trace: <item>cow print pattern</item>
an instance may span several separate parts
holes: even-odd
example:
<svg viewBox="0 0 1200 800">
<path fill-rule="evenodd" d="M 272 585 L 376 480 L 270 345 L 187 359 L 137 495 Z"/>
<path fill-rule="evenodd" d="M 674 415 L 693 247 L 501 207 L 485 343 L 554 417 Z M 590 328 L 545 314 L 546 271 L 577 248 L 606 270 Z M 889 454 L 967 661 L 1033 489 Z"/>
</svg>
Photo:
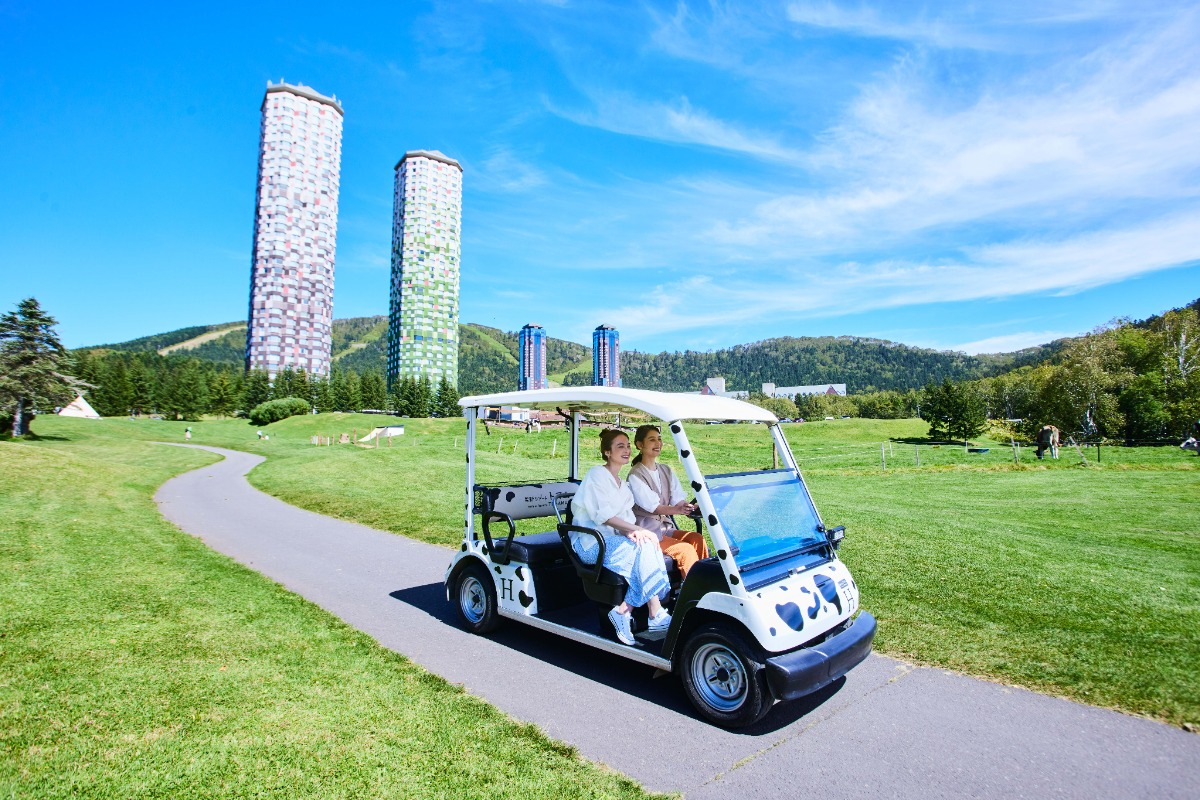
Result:
<svg viewBox="0 0 1200 800">
<path fill-rule="evenodd" d="M 680 451 L 680 454 L 682 458 L 689 458 L 691 455 L 690 450 L 685 449 Z"/>
<path fill-rule="evenodd" d="M 534 598 L 522 590 L 518 594 L 519 601 L 524 608 L 528 608 L 533 602 Z"/>
<path fill-rule="evenodd" d="M 840 614 L 842 610 L 842 603 L 841 598 L 833 581 L 828 577 L 824 575 L 815 575 L 814 582 L 821 595 L 826 601 L 834 604 Z"/>
<path fill-rule="evenodd" d="M 804 624 L 804 619 L 800 608 L 794 603 L 790 602 L 776 605 L 776 612 L 785 623 L 792 629 L 796 631 L 802 631 Z"/>
</svg>

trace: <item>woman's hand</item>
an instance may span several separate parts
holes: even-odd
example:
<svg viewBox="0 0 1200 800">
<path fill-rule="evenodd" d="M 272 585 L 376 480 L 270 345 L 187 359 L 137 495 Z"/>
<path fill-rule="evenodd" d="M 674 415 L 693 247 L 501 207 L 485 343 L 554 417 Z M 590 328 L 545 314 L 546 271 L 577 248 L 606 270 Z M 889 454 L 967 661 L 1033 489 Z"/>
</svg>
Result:
<svg viewBox="0 0 1200 800">
<path fill-rule="evenodd" d="M 635 528 L 626 534 L 629 539 L 634 543 L 639 545 L 645 543 L 657 543 L 657 536 L 644 529 L 640 528 Z"/>
</svg>

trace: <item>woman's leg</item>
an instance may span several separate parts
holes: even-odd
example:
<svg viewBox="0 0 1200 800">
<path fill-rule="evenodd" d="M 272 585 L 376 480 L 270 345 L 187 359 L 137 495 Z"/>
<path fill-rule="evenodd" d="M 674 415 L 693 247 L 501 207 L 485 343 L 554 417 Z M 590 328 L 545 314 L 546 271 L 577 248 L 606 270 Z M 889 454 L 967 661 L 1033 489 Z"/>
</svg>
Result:
<svg viewBox="0 0 1200 800">
<path fill-rule="evenodd" d="M 697 551 L 693 544 L 673 537 L 665 537 L 659 542 L 661 551 L 669 556 L 678 564 L 681 574 L 686 577 L 688 572 L 698 559 Z"/>
<path fill-rule="evenodd" d="M 631 573 L 625 576 L 629 584 L 625 599 L 631 606 L 640 606 L 648 603 L 652 597 L 656 598 L 667 595 L 670 588 L 663 565 L 662 553 L 656 543 L 645 543 L 637 546 L 626 540 L 632 551 L 633 560 Z"/>
</svg>

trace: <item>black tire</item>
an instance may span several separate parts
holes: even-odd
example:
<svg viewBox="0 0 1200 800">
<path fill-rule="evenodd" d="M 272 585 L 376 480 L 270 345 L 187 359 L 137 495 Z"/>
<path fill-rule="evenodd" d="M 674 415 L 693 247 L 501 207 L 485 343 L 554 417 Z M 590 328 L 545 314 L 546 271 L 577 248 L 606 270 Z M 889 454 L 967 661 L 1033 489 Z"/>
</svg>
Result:
<svg viewBox="0 0 1200 800">
<path fill-rule="evenodd" d="M 690 635 L 682 653 L 679 669 L 684 688 L 694 707 L 709 721 L 722 727 L 739 728 L 754 724 L 763 718 L 773 706 L 774 698 L 766 681 L 761 649 L 751 643 L 740 629 L 732 624 L 717 622 L 700 627 Z"/>
<path fill-rule="evenodd" d="M 456 577 L 452 596 L 457 615 L 464 628 L 476 634 L 490 633 L 498 626 L 500 619 L 497 610 L 497 600 L 494 582 L 488 570 L 481 565 L 472 563 L 463 568 Z"/>
</svg>

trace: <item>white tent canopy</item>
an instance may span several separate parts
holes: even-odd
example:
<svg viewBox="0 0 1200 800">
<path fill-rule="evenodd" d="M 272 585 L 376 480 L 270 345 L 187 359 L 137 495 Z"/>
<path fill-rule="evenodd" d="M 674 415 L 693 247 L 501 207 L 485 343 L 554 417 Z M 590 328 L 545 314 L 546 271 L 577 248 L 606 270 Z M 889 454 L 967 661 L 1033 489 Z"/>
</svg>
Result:
<svg viewBox="0 0 1200 800">
<path fill-rule="evenodd" d="M 465 397 L 458 401 L 463 408 L 501 406 L 512 406 L 553 411 L 559 409 L 568 412 L 601 412 L 634 409 L 645 412 L 660 420 L 670 422 L 689 419 L 755 421 L 771 423 L 778 420 L 773 413 L 746 402 L 730 398 L 687 393 L 671 393 L 615 387 L 562 387 Z"/>
<path fill-rule="evenodd" d="M 62 409 L 57 413 L 62 416 L 96 419 L 102 418 L 100 416 L 80 394 L 76 399 Z"/>
</svg>

